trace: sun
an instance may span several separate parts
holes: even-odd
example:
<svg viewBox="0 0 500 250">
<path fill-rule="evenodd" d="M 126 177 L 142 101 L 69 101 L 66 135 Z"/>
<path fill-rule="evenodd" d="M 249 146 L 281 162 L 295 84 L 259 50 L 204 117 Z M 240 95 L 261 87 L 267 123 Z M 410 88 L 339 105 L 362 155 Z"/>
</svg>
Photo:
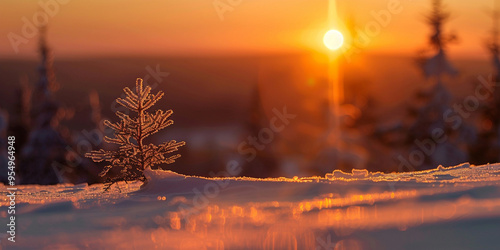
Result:
<svg viewBox="0 0 500 250">
<path fill-rule="evenodd" d="M 327 31 L 324 36 L 323 41 L 326 47 L 331 50 L 336 50 L 340 48 L 343 44 L 344 40 L 344 38 L 341 32 L 337 30 L 332 29 L 332 30 Z"/>
</svg>

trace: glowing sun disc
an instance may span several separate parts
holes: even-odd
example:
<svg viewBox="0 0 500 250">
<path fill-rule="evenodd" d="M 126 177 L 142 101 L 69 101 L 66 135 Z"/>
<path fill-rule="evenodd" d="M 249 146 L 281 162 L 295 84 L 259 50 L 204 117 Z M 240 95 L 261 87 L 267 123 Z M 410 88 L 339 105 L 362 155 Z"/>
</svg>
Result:
<svg viewBox="0 0 500 250">
<path fill-rule="evenodd" d="M 343 44 L 344 40 L 344 38 L 341 32 L 337 30 L 330 30 L 326 32 L 324 36 L 323 41 L 326 47 L 331 50 L 336 50 L 340 48 Z"/>
</svg>

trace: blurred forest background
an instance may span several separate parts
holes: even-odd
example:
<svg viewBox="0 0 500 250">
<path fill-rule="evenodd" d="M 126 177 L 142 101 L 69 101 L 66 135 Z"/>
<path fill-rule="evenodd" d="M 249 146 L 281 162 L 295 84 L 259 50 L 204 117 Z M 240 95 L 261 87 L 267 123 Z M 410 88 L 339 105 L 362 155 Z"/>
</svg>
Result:
<svg viewBox="0 0 500 250">
<path fill-rule="evenodd" d="M 481 47 L 490 58 L 465 57 L 449 57 L 448 47 L 460 42 L 460 31 L 447 33 L 448 9 L 442 6 L 441 1 L 433 0 L 421 19 L 411 18 L 413 22 L 425 24 L 428 33 L 414 34 L 424 49 L 415 46 L 413 54 L 375 53 L 363 47 L 351 57 L 340 57 L 339 62 L 345 93 L 345 101 L 342 106 L 342 137 L 332 139 L 342 141 L 342 148 L 331 149 L 328 135 L 330 114 L 329 107 L 328 54 L 317 51 L 307 51 L 154 56 L 112 55 L 58 58 L 58 46 L 51 46 L 50 27 L 41 27 L 36 40 L 38 49 L 29 57 L 0 57 L 0 93 L 2 149 L 6 148 L 6 136 L 16 135 L 17 170 L 23 183 L 55 184 L 61 182 L 102 182 L 97 175 L 103 167 L 83 157 L 89 150 L 110 147 L 101 140 L 107 131 L 102 124 L 103 119 L 118 120 L 114 113 L 119 106 L 113 101 L 122 94 L 122 87 L 132 86 L 139 76 L 156 91 L 161 90 L 167 94 L 155 107 L 165 110 L 173 109 L 174 124 L 151 139 L 156 143 L 171 139 L 186 141 L 187 146 L 180 148 L 181 158 L 167 168 L 182 174 L 213 176 L 224 170 L 229 162 L 236 161 L 242 168 L 241 176 L 266 177 L 323 175 L 337 169 L 348 171 L 354 168 L 388 172 L 429 169 L 441 164 L 447 166 L 469 161 L 474 164 L 500 161 L 498 101 L 494 94 L 479 103 L 469 115 L 461 117 L 463 121 L 459 130 L 444 120 L 443 114 L 473 95 L 480 82 L 478 75 L 495 82 L 499 70 L 497 14 L 485 14 L 490 20 L 489 26 L 477 30 L 477 36 L 485 37 Z M 285 109 L 296 116 L 282 131 L 275 133 L 269 143 L 251 147 L 248 137 L 257 137 L 262 130 L 269 127 L 277 111 Z M 435 128 L 441 128 L 449 139 L 442 143 L 436 143 L 430 154 L 415 144 L 415 140 L 425 141 Z M 352 37 L 359 36 L 355 23 L 345 22 Z M 248 161 L 250 148 L 255 149 L 256 157 Z M 413 154 L 417 150 L 424 153 Z"/>
</svg>

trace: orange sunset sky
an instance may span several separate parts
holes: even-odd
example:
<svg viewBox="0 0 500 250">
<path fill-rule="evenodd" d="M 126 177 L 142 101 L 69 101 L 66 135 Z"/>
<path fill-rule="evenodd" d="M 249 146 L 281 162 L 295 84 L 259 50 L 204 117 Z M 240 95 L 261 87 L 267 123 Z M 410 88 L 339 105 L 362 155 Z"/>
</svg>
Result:
<svg viewBox="0 0 500 250">
<path fill-rule="evenodd" d="M 49 41 L 58 57 L 88 57 L 92 56 L 145 55 L 161 56 L 166 55 L 247 54 L 281 53 L 311 51 L 326 51 L 322 43 L 322 36 L 328 27 L 328 1 L 302 0 L 220 0 L 223 4 L 236 3 L 231 10 L 223 13 L 224 21 L 220 18 L 214 6 L 214 0 L 154 0 L 142 1 L 120 0 L 66 0 L 67 4 L 61 4 L 49 24 Z M 414 55 L 417 50 L 425 45 L 430 29 L 424 22 L 424 15 L 430 11 L 431 0 L 394 0 L 403 6 L 401 13 L 393 15 L 388 26 L 382 28 L 379 34 L 371 38 L 365 51 L 372 53 Z M 483 45 L 493 22 L 486 12 L 493 7 L 493 0 L 449 0 L 444 2 L 452 17 L 445 27 L 447 31 L 455 31 L 460 39 L 460 43 L 450 47 L 450 57 L 461 57 L 488 58 Z M 12 48 L 7 35 L 12 32 L 21 35 L 23 24 L 22 18 L 32 19 L 39 9 L 38 2 L 53 2 L 57 0 L 0 0 L 0 58 L 30 58 L 36 56 L 36 38 L 29 39 L 28 44 L 20 44 L 18 54 Z M 369 13 L 387 9 L 388 0 L 338 0 L 337 4 L 339 17 L 354 16 L 358 27 L 362 29 L 375 18 Z"/>
</svg>

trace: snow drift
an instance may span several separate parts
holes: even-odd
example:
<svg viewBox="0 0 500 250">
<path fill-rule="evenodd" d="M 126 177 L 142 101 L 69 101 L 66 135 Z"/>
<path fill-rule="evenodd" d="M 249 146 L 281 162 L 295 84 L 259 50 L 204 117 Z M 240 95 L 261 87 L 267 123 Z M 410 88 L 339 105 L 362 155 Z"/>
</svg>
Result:
<svg viewBox="0 0 500 250">
<path fill-rule="evenodd" d="M 424 249 L 496 249 L 500 227 L 500 164 L 478 166 L 462 165 L 447 168 L 441 167 L 427 171 L 387 174 L 356 169 L 351 173 L 335 171 L 323 177 L 259 179 L 251 178 L 209 178 L 186 176 L 167 171 L 147 170 L 145 174 L 149 181 L 141 188 L 141 183 L 120 183 L 109 192 L 102 193 L 102 185 L 66 185 L 44 186 L 32 185 L 18 186 L 16 211 L 18 238 L 14 244 L 3 238 L 0 243 L 6 249 L 34 248 L 61 249 L 143 248 L 180 249 Z M 2 186 L 1 216 L 5 219 L 7 215 L 6 187 Z"/>
</svg>

